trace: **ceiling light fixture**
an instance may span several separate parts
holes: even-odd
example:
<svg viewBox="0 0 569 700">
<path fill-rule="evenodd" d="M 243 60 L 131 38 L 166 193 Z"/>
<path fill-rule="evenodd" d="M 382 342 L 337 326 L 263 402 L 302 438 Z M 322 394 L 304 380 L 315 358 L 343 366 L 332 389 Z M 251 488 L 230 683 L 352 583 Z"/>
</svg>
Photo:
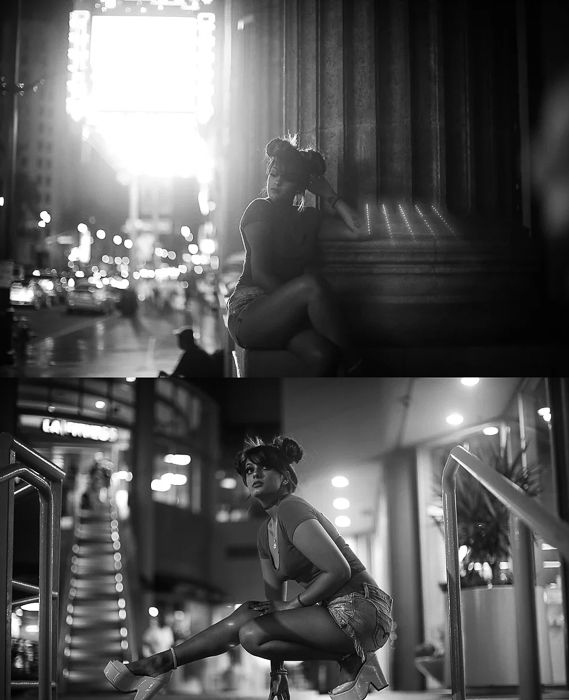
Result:
<svg viewBox="0 0 569 700">
<path fill-rule="evenodd" d="M 461 414 L 457 413 L 452 413 L 446 417 L 446 421 L 449 425 L 456 426 L 463 424 L 464 418 Z"/>
<path fill-rule="evenodd" d="M 476 386 L 479 382 L 481 378 L 475 377 L 462 377 L 460 381 L 463 385 L 468 387 L 472 387 Z"/>
<path fill-rule="evenodd" d="M 331 480 L 332 485 L 337 488 L 343 488 L 348 486 L 349 485 L 349 481 L 347 477 L 340 475 L 333 477 Z"/>
</svg>

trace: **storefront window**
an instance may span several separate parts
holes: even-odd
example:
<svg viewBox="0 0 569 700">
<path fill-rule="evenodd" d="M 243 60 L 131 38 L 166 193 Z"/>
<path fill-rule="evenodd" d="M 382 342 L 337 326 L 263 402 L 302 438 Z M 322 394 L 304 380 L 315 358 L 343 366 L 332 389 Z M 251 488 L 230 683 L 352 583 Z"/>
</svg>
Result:
<svg viewBox="0 0 569 700">
<path fill-rule="evenodd" d="M 215 473 L 216 481 L 216 520 L 219 522 L 234 522 L 248 519 L 251 503 L 250 496 L 241 479 L 234 469 L 220 469 Z"/>
<path fill-rule="evenodd" d="M 153 501 L 191 510 L 196 513 L 201 511 L 201 456 L 194 450 L 190 450 L 187 445 L 160 442 L 159 451 L 155 454 L 154 461 L 153 475 L 151 486 Z"/>
</svg>

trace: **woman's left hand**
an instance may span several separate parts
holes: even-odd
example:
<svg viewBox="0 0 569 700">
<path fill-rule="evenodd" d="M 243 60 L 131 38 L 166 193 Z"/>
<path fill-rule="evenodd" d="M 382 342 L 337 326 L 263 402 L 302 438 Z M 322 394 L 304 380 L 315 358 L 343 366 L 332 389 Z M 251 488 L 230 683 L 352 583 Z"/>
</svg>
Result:
<svg viewBox="0 0 569 700">
<path fill-rule="evenodd" d="M 263 614 L 280 611 L 295 609 L 299 607 L 294 597 L 292 600 L 286 601 L 271 600 L 261 601 L 250 601 L 249 608 L 257 611 Z"/>
</svg>

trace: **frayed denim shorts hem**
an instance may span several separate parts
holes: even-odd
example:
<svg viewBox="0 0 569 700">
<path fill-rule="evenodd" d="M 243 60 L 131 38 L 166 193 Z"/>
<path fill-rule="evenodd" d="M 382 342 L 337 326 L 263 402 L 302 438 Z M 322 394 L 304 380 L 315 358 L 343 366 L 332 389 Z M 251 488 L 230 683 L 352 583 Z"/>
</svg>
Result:
<svg viewBox="0 0 569 700">
<path fill-rule="evenodd" d="M 256 286 L 245 286 L 236 288 L 227 301 L 228 314 L 228 329 L 230 334 L 236 343 L 244 347 L 239 336 L 239 329 L 242 316 L 246 309 L 258 298 L 265 295 L 265 291 L 261 288 Z"/>
<path fill-rule="evenodd" d="M 357 591 L 333 599 L 323 603 L 332 617 L 343 632 L 352 639 L 357 654 L 364 662 L 366 653 L 373 652 L 385 645 L 390 635 L 392 624 L 391 612 L 392 608 L 392 598 L 378 587 L 363 582 L 361 592 Z"/>
</svg>

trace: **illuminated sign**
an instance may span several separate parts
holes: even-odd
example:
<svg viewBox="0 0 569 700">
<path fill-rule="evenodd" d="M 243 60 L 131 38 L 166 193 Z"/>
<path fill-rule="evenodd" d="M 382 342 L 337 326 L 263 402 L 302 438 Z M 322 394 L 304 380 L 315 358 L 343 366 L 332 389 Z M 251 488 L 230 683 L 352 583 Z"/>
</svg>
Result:
<svg viewBox="0 0 569 700">
<path fill-rule="evenodd" d="M 56 435 L 95 440 L 105 442 L 115 442 L 118 438 L 118 430 L 113 427 L 102 425 L 90 424 L 62 419 L 43 418 L 41 426 L 43 432 Z"/>
</svg>

